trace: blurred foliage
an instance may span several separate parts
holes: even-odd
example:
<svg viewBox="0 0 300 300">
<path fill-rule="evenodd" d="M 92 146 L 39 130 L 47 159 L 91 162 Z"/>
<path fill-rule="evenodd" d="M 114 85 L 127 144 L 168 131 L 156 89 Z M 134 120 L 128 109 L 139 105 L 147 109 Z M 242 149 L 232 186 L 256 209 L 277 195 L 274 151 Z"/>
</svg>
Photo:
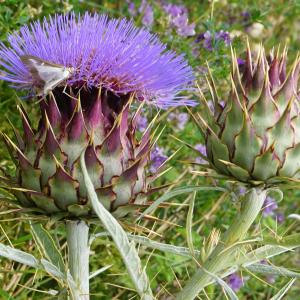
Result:
<svg viewBox="0 0 300 300">
<path fill-rule="evenodd" d="M 222 30 L 228 31 L 233 39 L 232 44 L 240 58 L 244 57 L 246 38 L 253 47 L 261 41 L 269 50 L 274 47 L 288 45 L 290 58 L 294 57 L 299 50 L 300 28 L 300 2 L 296 0 L 292 1 L 281 0 L 263 1 L 200 1 L 190 0 L 169 2 L 186 5 L 189 15 L 189 21 L 195 23 L 196 36 L 187 37 L 179 36 L 174 29 L 169 26 L 168 17 L 162 7 L 161 1 L 148 1 L 154 10 L 154 23 L 151 29 L 172 49 L 178 53 L 184 53 L 195 71 L 199 83 L 205 94 L 207 90 L 205 79 L 208 63 L 217 83 L 221 95 L 229 90 L 228 79 L 231 67 L 230 48 L 223 42 L 215 42 L 213 51 L 208 50 L 195 42 L 197 35 L 210 31 L 212 33 Z M 46 0 L 42 1 L 0 0 L 0 40 L 5 43 L 7 34 L 12 32 L 31 21 L 42 18 L 50 14 L 74 11 L 78 13 L 88 10 L 93 12 L 104 13 L 116 17 L 130 17 L 127 1 L 58 1 Z M 104 266 L 112 264 L 111 268 L 91 280 L 91 299 L 130 299 L 135 296 L 129 278 L 126 274 L 122 261 L 109 238 L 98 238 L 92 246 L 90 269 L 94 271 Z M 190 119 L 183 130 L 178 130 L 167 118 L 168 112 L 161 112 L 160 126 L 167 125 L 159 142 L 169 156 L 180 148 L 176 155 L 168 164 L 174 168 L 158 180 L 157 185 L 180 180 L 179 184 L 201 184 L 206 185 L 219 184 L 210 179 L 200 178 L 192 174 L 191 170 L 197 168 L 186 162 L 194 160 L 198 155 L 169 136 L 172 135 L 193 145 L 203 142 L 202 137 Z M 141 247 L 140 252 L 147 266 L 147 271 L 152 281 L 152 287 L 159 299 L 173 299 L 172 295 L 179 289 L 178 279 L 182 285 L 196 266 L 182 257 L 156 251 L 152 252 L 148 249 Z M 46 291 L 57 288 L 56 282 L 44 274 L 0 258 L 0 299 L 54 299 L 38 290 Z M 220 194 L 213 192 L 202 192 L 197 195 L 195 203 L 194 220 L 194 240 L 195 248 L 199 249 L 214 227 L 223 231 L 235 216 L 237 205 L 228 198 L 219 200 Z M 144 221 L 142 225 L 152 229 L 156 233 L 149 236 L 155 240 L 180 246 L 186 246 L 185 223 L 188 197 L 182 196 L 172 200 L 176 205 L 166 209 L 157 209 L 156 216 L 172 223 Z M 12 245 L 19 249 L 31 252 L 38 257 L 40 256 L 31 235 L 27 221 L 12 213 L 4 213 L 9 209 L 0 204 L 1 211 L 0 220 L 0 242 Z M 269 299 L 282 286 L 286 283 L 286 279 L 277 277 L 274 282 L 267 284 L 268 278 L 259 275 L 260 280 L 247 273 L 243 273 L 245 284 L 238 293 L 240 299 Z M 0 113 L 1 117 L 0 130 L 12 135 L 7 118 L 17 127 L 21 126 L 17 112 L 16 105 L 22 95 L 18 95 L 5 82 L 0 82 Z M 261 226 L 263 232 L 276 233 L 293 233 L 300 224 L 287 218 L 280 225 L 270 216 L 258 221 L 257 225 Z M 285 191 L 285 199 L 279 205 L 278 211 L 287 216 L 291 213 L 299 213 L 299 191 Z M 287 254 L 275 259 L 272 263 L 296 269 L 300 267 L 299 251 L 291 255 Z M 55 229 L 53 221 L 46 225 L 60 242 L 62 252 L 65 256 L 66 248 L 63 224 Z M 220 287 L 212 286 L 207 289 L 207 294 L 210 299 L 226 299 Z M 299 283 L 294 285 L 285 299 L 298 299 L 300 288 Z M 0 147 L 1 165 L 11 166 L 8 153 Z M 142 26 L 142 15 L 138 13 L 134 18 L 137 25 Z M 156 114 L 157 110 L 153 108 L 146 113 L 149 120 Z M 35 114 L 35 108 L 23 101 L 30 114 Z M 133 1 L 137 9 L 142 1 Z M 183 108 L 174 110 L 176 113 L 185 112 Z M 98 231 L 102 229 L 94 226 L 91 231 Z M 197 93 L 191 93 L 192 98 L 198 97 Z"/>
</svg>

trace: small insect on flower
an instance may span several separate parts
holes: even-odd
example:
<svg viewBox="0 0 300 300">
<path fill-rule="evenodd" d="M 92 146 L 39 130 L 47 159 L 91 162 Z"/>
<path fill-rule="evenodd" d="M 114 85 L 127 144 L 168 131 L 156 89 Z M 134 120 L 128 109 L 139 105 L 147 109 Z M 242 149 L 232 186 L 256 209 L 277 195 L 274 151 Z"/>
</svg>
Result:
<svg viewBox="0 0 300 300">
<path fill-rule="evenodd" d="M 192 89 L 194 78 L 193 71 L 183 56 L 171 51 L 152 34 L 144 28 L 136 28 L 132 21 L 124 19 L 111 19 L 104 15 L 86 13 L 82 15 L 71 13 L 64 15 L 58 15 L 50 16 L 42 21 L 37 21 L 31 24 L 22 26 L 20 30 L 8 35 L 6 44 L 0 42 L 0 79 L 11 83 L 15 89 L 24 90 L 33 90 L 36 96 L 45 96 L 51 91 L 56 92 L 62 87 L 76 89 L 100 89 L 112 92 L 117 97 L 111 102 L 115 102 L 124 96 L 128 99 L 131 94 L 135 94 L 135 99 L 164 108 L 172 106 L 195 105 L 194 101 L 180 94 L 184 91 Z"/>
<path fill-rule="evenodd" d="M 68 79 L 75 72 L 75 68 L 70 67 L 66 67 L 62 65 L 56 64 L 46 61 L 34 56 L 26 55 L 20 57 L 22 61 L 28 69 L 32 77 L 37 93 L 37 95 L 42 96 L 46 95 L 56 87 L 60 85 Z"/>
<path fill-rule="evenodd" d="M 11 83 L 14 88 L 25 91 L 33 90 L 33 99 L 37 98 L 40 109 L 40 122 L 30 122 L 24 107 L 19 107 L 24 134 L 14 142 L 4 134 L 3 139 L 15 159 L 16 173 L 13 181 L 5 181 L 5 188 L 15 196 L 22 207 L 26 207 L 33 214 L 56 215 L 61 212 L 61 218 L 94 218 L 95 214 L 88 198 L 80 162 L 80 157 L 84 151 L 86 166 L 99 200 L 115 217 L 120 218 L 135 215 L 137 211 L 149 205 L 147 197 L 152 190 L 150 183 L 157 174 L 166 158 L 156 155 L 156 167 L 149 176 L 147 169 L 150 162 L 150 154 L 155 145 L 151 129 L 152 123 L 146 126 L 139 140 L 136 134 L 142 103 L 165 107 L 193 104 L 193 100 L 185 99 L 179 93 L 190 88 L 194 77 L 191 69 L 184 58 L 171 51 L 153 35 L 145 29 L 136 28 L 132 21 L 111 19 L 105 15 L 91 14 L 77 15 L 72 13 L 65 15 L 56 15 L 23 27 L 18 31 L 8 36 L 8 46 L 0 41 L 0 79 Z M 30 124 L 38 124 L 37 128 Z"/>
</svg>

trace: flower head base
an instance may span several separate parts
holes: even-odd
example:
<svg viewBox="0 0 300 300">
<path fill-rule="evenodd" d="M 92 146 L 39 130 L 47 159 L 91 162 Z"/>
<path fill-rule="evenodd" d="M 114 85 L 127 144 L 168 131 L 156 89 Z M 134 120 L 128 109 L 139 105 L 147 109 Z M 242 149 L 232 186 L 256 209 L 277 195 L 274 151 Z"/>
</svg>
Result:
<svg viewBox="0 0 300 300">
<path fill-rule="evenodd" d="M 206 139 L 207 156 L 213 169 L 221 174 L 249 184 L 273 183 L 286 181 L 299 176 L 300 166 L 300 123 L 298 89 L 298 80 L 300 67 L 299 58 L 296 59 L 288 75 L 286 73 L 286 50 L 281 54 L 266 56 L 261 46 L 256 62 L 252 62 L 252 53 L 248 47 L 247 58 L 244 67 L 244 73 L 240 74 L 235 54 L 233 53 L 232 87 L 224 107 L 220 106 L 220 100 L 214 81 L 210 77 L 211 97 L 214 107 L 213 112 L 209 107 L 206 100 L 202 97 L 205 105 L 204 114 L 199 114 L 195 117 Z"/>
<path fill-rule="evenodd" d="M 56 85 L 60 87 L 65 85 L 74 88 L 80 88 L 84 86 L 88 88 L 103 88 L 117 95 L 133 93 L 141 100 L 152 102 L 161 107 L 166 107 L 175 105 L 194 104 L 189 100 L 183 101 L 178 95 L 180 91 L 188 89 L 194 78 L 191 69 L 182 56 L 177 56 L 174 52 L 166 50 L 166 46 L 159 41 L 157 37 L 146 30 L 136 28 L 131 21 L 111 19 L 104 15 L 86 13 L 82 16 L 73 13 L 66 15 L 56 15 L 42 22 L 37 21 L 27 26 L 23 26 L 18 33 L 11 34 L 8 38 L 9 46 L 0 43 L 0 65 L 3 69 L 0 74 L 0 79 L 11 82 L 16 89 L 37 89 L 34 73 L 38 72 L 24 63 L 24 56 L 34 57 L 45 62 L 38 70 L 39 76 L 45 71 L 45 65 L 54 64 L 61 68 L 67 68 L 73 71 L 64 78 L 61 74 L 62 81 Z M 42 83 L 46 81 L 54 81 L 53 76 L 41 79 Z"/>
<path fill-rule="evenodd" d="M 17 173 L 14 179 L 8 175 L 3 187 L 15 195 L 21 206 L 44 215 L 58 215 L 62 217 L 75 218 L 80 217 L 91 218 L 95 216 L 88 200 L 80 163 L 80 155 L 84 153 L 87 170 L 95 188 L 99 201 L 111 212 L 117 217 L 123 217 L 147 204 L 145 195 L 151 191 L 149 184 L 153 179 L 146 176 L 146 166 L 149 161 L 151 149 L 153 145 L 150 136 L 150 125 L 146 130 L 139 142 L 135 137 L 136 123 L 139 111 L 130 118 L 129 110 L 132 99 L 123 97 L 119 99 L 123 106 L 116 105 L 115 95 L 107 91 L 83 88 L 78 90 L 68 89 L 66 94 L 55 90 L 53 94 L 40 101 L 41 117 L 38 128 L 31 127 L 29 119 L 24 109 L 19 108 L 23 123 L 23 135 L 14 129 L 16 136 L 16 145 L 7 135 L 2 136 L 16 164 Z"/>
</svg>

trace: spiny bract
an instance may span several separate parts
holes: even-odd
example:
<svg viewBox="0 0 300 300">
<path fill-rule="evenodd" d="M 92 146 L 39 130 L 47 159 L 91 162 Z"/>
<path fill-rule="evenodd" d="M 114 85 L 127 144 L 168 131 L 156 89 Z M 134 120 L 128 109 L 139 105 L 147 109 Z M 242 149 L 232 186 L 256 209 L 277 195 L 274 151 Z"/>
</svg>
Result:
<svg viewBox="0 0 300 300">
<path fill-rule="evenodd" d="M 210 108 L 203 96 L 204 113 L 194 115 L 206 140 L 207 156 L 211 167 L 220 174 L 225 175 L 240 181 L 253 184 L 277 182 L 297 177 L 300 170 L 300 125 L 298 89 L 298 81 L 300 64 L 298 56 L 287 75 L 286 73 L 287 53 L 286 48 L 280 55 L 279 48 L 275 55 L 272 53 L 267 57 L 263 48 L 259 48 L 256 61 L 252 60 L 253 54 L 248 46 L 246 61 L 242 75 L 239 70 L 236 56 L 233 52 L 233 68 L 231 76 L 232 87 L 224 106 L 222 106 L 212 76 L 208 81 L 210 87 L 213 104 L 213 109 Z"/>
<path fill-rule="evenodd" d="M 136 122 L 139 112 L 130 117 L 129 110 L 132 99 L 127 96 L 119 98 L 107 90 L 89 89 L 73 90 L 63 93 L 61 88 L 56 88 L 51 95 L 40 101 L 41 118 L 37 129 L 32 128 L 24 108 L 19 107 L 23 123 L 23 136 L 14 128 L 17 144 L 12 141 L 7 135 L 3 135 L 6 144 L 16 163 L 17 171 L 17 176 L 12 179 L 8 177 L 5 188 L 12 192 L 18 199 L 23 207 L 34 208 L 43 214 L 54 215 L 60 212 L 66 217 L 93 216 L 92 208 L 88 201 L 80 163 L 80 156 L 84 151 L 87 169 L 99 199 L 104 206 L 116 216 L 121 217 L 147 203 L 145 195 L 149 192 L 149 176 L 147 180 L 145 167 L 149 159 L 149 152 L 152 146 L 148 127 L 139 143 L 135 137 Z"/>
</svg>

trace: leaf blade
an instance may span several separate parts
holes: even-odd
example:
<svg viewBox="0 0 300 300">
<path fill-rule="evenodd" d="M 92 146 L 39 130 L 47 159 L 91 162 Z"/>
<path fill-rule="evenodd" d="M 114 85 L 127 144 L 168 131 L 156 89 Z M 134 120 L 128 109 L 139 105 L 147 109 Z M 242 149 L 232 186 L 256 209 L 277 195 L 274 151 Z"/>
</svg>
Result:
<svg viewBox="0 0 300 300">
<path fill-rule="evenodd" d="M 148 278 L 143 268 L 139 257 L 135 248 L 134 243 L 130 243 L 126 234 L 120 225 L 114 217 L 109 213 L 98 199 L 94 187 L 87 171 L 85 163 L 84 152 L 83 152 L 80 159 L 83 175 L 88 197 L 92 205 L 95 212 L 96 213 L 106 229 L 111 235 L 120 253 L 127 268 L 129 274 L 137 291 L 143 300 L 148 300 L 153 299 L 152 292 L 150 288 L 150 283 Z"/>
<path fill-rule="evenodd" d="M 273 296 L 270 300 L 279 300 L 283 298 L 283 297 L 288 291 L 296 280 L 296 278 L 292 279 L 277 293 L 277 294 Z"/>
<path fill-rule="evenodd" d="M 160 197 L 153 203 L 141 214 L 137 220 L 139 220 L 145 216 L 145 215 L 149 214 L 154 210 L 162 203 L 174 197 L 182 194 L 194 192 L 199 191 L 209 190 L 214 191 L 226 192 L 227 190 L 223 188 L 217 187 L 212 187 L 192 186 L 186 186 L 184 187 L 175 189 L 165 194 Z"/>
<path fill-rule="evenodd" d="M 54 265 L 63 273 L 65 272 L 65 267 L 64 263 L 63 258 L 56 245 L 53 239 L 48 231 L 46 231 L 42 225 L 38 223 L 31 223 L 31 228 L 35 238 L 39 246 L 42 250 L 42 251 L 49 261 Z"/>
</svg>

